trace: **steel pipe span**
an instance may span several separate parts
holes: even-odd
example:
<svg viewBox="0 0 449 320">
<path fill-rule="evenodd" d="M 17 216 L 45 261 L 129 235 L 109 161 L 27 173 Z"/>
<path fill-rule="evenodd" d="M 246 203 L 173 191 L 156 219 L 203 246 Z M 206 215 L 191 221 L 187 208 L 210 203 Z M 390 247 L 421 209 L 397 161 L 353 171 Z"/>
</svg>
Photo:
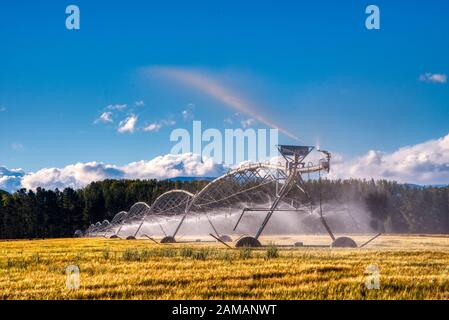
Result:
<svg viewBox="0 0 449 320">
<path fill-rule="evenodd" d="M 128 212 L 122 211 L 115 215 L 110 223 L 98 223 L 89 227 L 85 232 L 85 236 L 97 236 L 101 233 L 106 234 L 112 232 L 118 236 L 124 225 L 138 223 L 137 227 L 133 233 L 134 238 L 138 236 L 143 225 L 147 222 L 155 222 L 166 219 L 174 219 L 181 215 L 183 220 L 189 214 L 205 215 L 221 209 L 243 209 L 249 204 L 255 208 L 264 206 L 276 200 L 279 192 L 285 184 L 291 170 L 287 165 L 267 163 L 256 163 L 243 165 L 213 180 L 198 192 L 194 194 L 185 190 L 171 190 L 162 194 L 150 205 L 143 202 L 138 202 L 131 207 Z M 303 204 L 309 200 L 304 195 L 305 191 L 301 187 L 300 181 L 295 181 L 295 186 L 283 197 L 283 201 L 293 207 L 294 202 Z M 327 161 L 320 160 L 319 164 L 312 164 L 308 165 L 302 164 L 295 169 L 298 174 L 295 179 L 301 179 L 301 175 L 328 169 L 329 165 Z"/>
<path fill-rule="evenodd" d="M 197 193 L 193 194 L 184 190 L 172 190 L 164 193 L 157 198 L 151 206 L 143 202 L 139 202 L 133 205 L 128 212 L 120 212 L 112 219 L 111 223 L 107 220 L 90 225 L 84 233 L 79 230 L 75 231 L 75 236 L 83 235 L 88 237 L 97 236 L 103 231 L 105 235 L 112 230 L 116 230 L 112 237 L 118 237 L 124 225 L 139 223 L 132 236 L 128 236 L 127 239 L 136 239 L 144 223 L 149 221 L 158 223 L 165 235 L 160 243 L 167 243 L 176 242 L 175 238 L 184 221 L 189 214 L 205 215 L 217 236 L 211 235 L 218 241 L 224 243 L 231 239 L 226 235 L 219 235 L 209 216 L 212 212 L 222 212 L 222 208 L 232 209 L 236 208 L 242 210 L 241 214 L 233 230 L 238 226 L 245 212 L 265 211 L 266 215 L 255 236 L 242 236 L 236 242 L 235 247 L 249 246 L 256 247 L 262 246 L 259 239 L 275 211 L 302 211 L 308 202 L 312 213 L 312 200 L 305 187 L 303 175 L 317 172 L 321 182 L 321 171 L 329 172 L 331 155 L 327 150 L 317 150 L 326 157 L 319 160 L 317 165 L 309 161 L 306 165 L 305 159 L 315 147 L 301 146 L 279 145 L 278 149 L 285 161 L 285 165 L 266 163 L 244 165 L 223 175 L 212 181 Z M 336 238 L 322 213 L 321 198 L 319 209 L 320 221 L 333 241 L 330 247 L 357 247 L 356 243 L 351 239 L 347 237 Z M 159 222 L 164 219 L 173 219 L 179 216 L 181 218 L 173 234 L 168 236 Z M 151 240 L 156 241 L 147 235 Z"/>
</svg>

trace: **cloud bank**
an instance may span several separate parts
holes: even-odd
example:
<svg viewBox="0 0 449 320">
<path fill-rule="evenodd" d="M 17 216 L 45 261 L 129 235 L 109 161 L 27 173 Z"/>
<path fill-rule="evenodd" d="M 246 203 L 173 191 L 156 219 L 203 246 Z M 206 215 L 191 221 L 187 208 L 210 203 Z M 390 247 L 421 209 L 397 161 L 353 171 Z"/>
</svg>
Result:
<svg viewBox="0 0 449 320">
<path fill-rule="evenodd" d="M 401 148 L 391 153 L 387 153 L 379 151 L 371 150 L 363 156 L 347 160 L 341 159 L 333 163 L 331 173 L 331 178 L 352 178 L 382 179 L 393 180 L 404 183 L 413 183 L 426 185 L 437 184 L 449 184 L 449 134 L 444 137 L 415 145 Z"/>
<path fill-rule="evenodd" d="M 3 190 L 10 191 L 14 191 L 20 188 L 22 179 L 25 174 L 24 170 L 18 169 L 12 169 L 10 170 L 3 166 L 0 166 L 0 189 Z"/>
<path fill-rule="evenodd" d="M 208 158 L 201 159 L 201 156 L 190 153 L 185 154 L 160 156 L 150 160 L 144 160 L 127 164 L 123 166 L 119 166 L 97 162 L 79 163 L 66 166 L 62 168 L 45 168 L 33 173 L 26 173 L 21 170 L 10 170 L 4 167 L 0 167 L 0 189 L 11 192 L 21 188 L 34 189 L 41 187 L 48 189 L 53 189 L 57 188 L 62 189 L 66 187 L 77 188 L 81 188 L 94 181 L 100 181 L 106 179 L 165 179 L 183 176 L 206 177 L 212 177 L 221 175 L 229 169 L 225 165 L 214 163 L 212 159 Z"/>
<path fill-rule="evenodd" d="M 9 169 L 0 166 L 0 189 L 8 191 L 14 191 L 22 187 L 30 189 L 41 187 L 52 189 L 57 188 L 62 189 L 66 187 L 81 188 L 93 181 L 100 181 L 106 179 L 164 179 L 182 176 L 207 177 L 216 177 L 226 172 L 229 168 L 224 165 L 215 163 L 212 159 L 189 153 L 184 154 L 159 156 L 153 159 L 133 162 L 123 166 L 119 166 L 97 162 L 79 163 L 60 168 L 45 168 L 33 173 L 26 173 L 20 169 Z M 344 158 L 334 153 L 332 160 L 329 178 L 336 179 L 358 178 L 395 180 L 401 183 L 412 183 L 424 185 L 449 184 L 449 134 L 444 137 L 411 146 L 407 146 L 390 153 L 372 150 L 362 156 L 349 159 Z"/>
</svg>

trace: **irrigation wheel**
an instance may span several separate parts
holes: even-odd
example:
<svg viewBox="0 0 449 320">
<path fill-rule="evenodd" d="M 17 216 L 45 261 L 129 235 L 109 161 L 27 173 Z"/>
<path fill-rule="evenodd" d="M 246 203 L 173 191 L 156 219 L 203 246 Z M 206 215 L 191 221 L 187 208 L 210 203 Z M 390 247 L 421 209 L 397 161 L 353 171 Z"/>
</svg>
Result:
<svg viewBox="0 0 449 320">
<path fill-rule="evenodd" d="M 260 247 L 262 246 L 260 242 L 256 239 L 255 238 L 250 236 L 246 236 L 238 240 L 236 244 L 236 247 Z"/>
<path fill-rule="evenodd" d="M 346 237 L 339 237 L 332 242 L 331 247 L 334 248 L 356 248 L 358 247 L 356 243 L 352 238 Z"/>
<path fill-rule="evenodd" d="M 170 236 L 167 236 L 163 238 L 160 242 L 161 243 L 176 243 L 176 241 L 174 237 Z"/>
</svg>

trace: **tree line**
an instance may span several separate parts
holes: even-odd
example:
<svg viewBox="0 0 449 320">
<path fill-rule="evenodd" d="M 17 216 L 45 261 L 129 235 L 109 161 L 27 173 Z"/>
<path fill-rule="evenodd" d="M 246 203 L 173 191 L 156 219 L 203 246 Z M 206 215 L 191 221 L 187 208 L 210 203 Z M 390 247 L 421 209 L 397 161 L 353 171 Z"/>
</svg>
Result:
<svg viewBox="0 0 449 320">
<path fill-rule="evenodd" d="M 0 191 L 0 239 L 67 237 L 72 236 L 75 230 L 79 229 L 84 230 L 92 223 L 106 219 L 111 220 L 115 214 L 123 210 L 127 211 L 134 203 L 141 201 L 151 204 L 160 194 L 173 189 L 183 189 L 194 192 L 200 189 L 209 182 L 203 181 L 182 182 L 166 180 L 162 181 L 152 180 L 106 180 L 99 182 L 93 182 L 84 188 L 76 190 L 69 188 L 62 190 L 47 190 L 39 187 L 35 191 L 22 189 L 10 194 L 4 191 Z"/>
<path fill-rule="evenodd" d="M 71 237 L 76 229 L 84 230 L 92 223 L 105 220 L 111 220 L 116 213 L 128 210 L 135 202 L 142 201 L 150 204 L 162 193 L 174 189 L 183 189 L 195 193 L 204 187 L 208 181 L 130 180 L 106 180 L 99 182 L 94 182 L 82 189 L 46 190 L 42 188 L 31 190 L 21 189 L 11 194 L 0 190 L 0 239 Z M 395 182 L 351 179 L 352 180 L 314 180 L 306 182 L 308 192 L 316 204 L 321 197 L 322 202 L 338 201 L 343 203 L 353 201 L 363 203 L 370 215 L 372 229 L 382 232 L 401 233 L 449 233 L 449 187 L 422 187 L 400 184 Z"/>
</svg>

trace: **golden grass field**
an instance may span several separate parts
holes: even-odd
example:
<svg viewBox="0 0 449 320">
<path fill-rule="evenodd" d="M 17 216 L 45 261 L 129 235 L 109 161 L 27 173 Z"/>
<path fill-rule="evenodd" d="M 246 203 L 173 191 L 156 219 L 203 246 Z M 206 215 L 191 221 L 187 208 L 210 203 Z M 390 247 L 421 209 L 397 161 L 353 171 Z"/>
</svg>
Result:
<svg viewBox="0 0 449 320">
<path fill-rule="evenodd" d="M 211 243 L 182 243 L 166 245 L 155 244 L 148 240 L 92 239 L 66 239 L 0 242 L 0 299 L 449 299 L 449 237 L 439 236 L 395 236 L 383 235 L 363 249 L 297 248 L 279 247 L 277 252 L 273 247 L 254 250 L 228 249 L 221 244 Z M 329 243 L 329 239 L 323 236 L 284 236 L 262 238 L 264 243 L 289 244 L 299 241 L 306 243 Z M 71 290 L 66 287 L 66 269 L 67 265 L 77 265 L 80 269 L 80 286 L 78 290 Z M 380 272 L 380 288 L 369 290 L 365 284 L 367 277 L 366 270 L 369 265 L 376 265 Z M 360 244 L 370 237 L 353 237 Z"/>
</svg>

